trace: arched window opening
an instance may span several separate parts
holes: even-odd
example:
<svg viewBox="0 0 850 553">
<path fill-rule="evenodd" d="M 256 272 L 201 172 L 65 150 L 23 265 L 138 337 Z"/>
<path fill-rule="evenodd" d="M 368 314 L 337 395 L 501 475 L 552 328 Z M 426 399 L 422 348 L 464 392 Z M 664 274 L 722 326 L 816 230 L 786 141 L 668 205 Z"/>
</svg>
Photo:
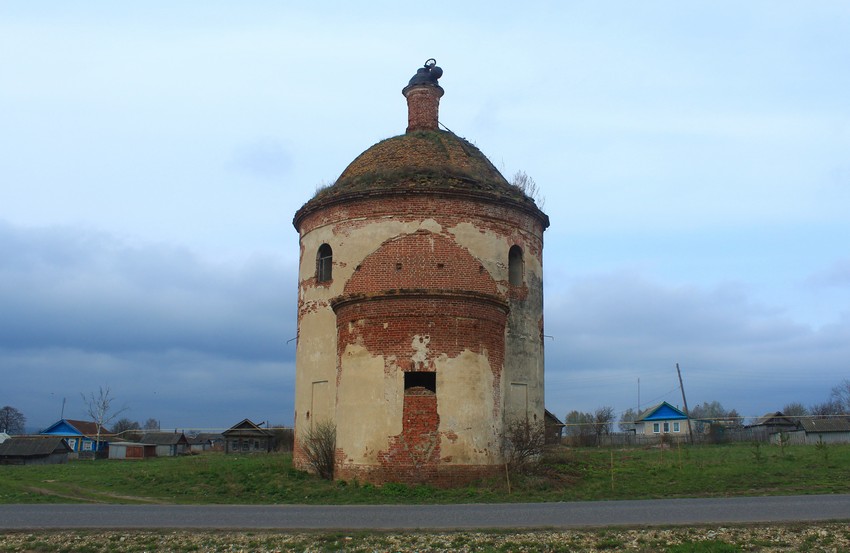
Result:
<svg viewBox="0 0 850 553">
<path fill-rule="evenodd" d="M 330 281 L 332 278 L 332 268 L 333 256 L 331 247 L 325 243 L 319 247 L 317 255 L 317 269 L 316 274 L 317 282 L 321 283 Z"/>
<path fill-rule="evenodd" d="M 523 284 L 523 275 L 524 271 L 523 260 L 523 254 L 522 249 L 518 246 L 515 245 L 510 248 L 509 253 L 508 265 L 509 273 L 509 284 L 518 286 Z"/>
</svg>

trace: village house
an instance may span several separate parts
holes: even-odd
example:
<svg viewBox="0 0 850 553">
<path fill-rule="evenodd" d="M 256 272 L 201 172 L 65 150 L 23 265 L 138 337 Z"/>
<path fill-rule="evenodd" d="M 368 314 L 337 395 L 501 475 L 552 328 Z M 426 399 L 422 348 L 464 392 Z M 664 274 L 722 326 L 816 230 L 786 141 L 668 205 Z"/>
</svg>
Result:
<svg viewBox="0 0 850 553">
<path fill-rule="evenodd" d="M 158 432 L 146 432 L 140 438 L 139 443 L 151 445 L 155 446 L 156 456 L 162 457 L 183 455 L 189 451 L 189 442 L 183 432 Z"/>
<path fill-rule="evenodd" d="M 689 434 L 688 417 L 684 412 L 665 401 L 649 408 L 642 412 L 635 421 L 635 430 L 637 435 L 661 437 L 678 437 L 687 438 Z"/>
<path fill-rule="evenodd" d="M 0 464 L 59 464 L 66 463 L 72 450 L 66 440 L 60 436 L 13 436 L 0 443 Z"/>
<path fill-rule="evenodd" d="M 39 433 L 43 435 L 62 436 L 72 450 L 71 457 L 92 457 L 98 452 L 105 451 L 109 438 L 111 434 L 108 429 L 93 422 L 68 419 L 61 419 Z M 100 436 L 100 442 L 97 441 Z"/>
<path fill-rule="evenodd" d="M 225 453 L 267 453 L 273 450 L 274 444 L 274 435 L 272 431 L 261 428 L 248 419 L 244 419 L 221 434 L 224 439 L 224 447 Z"/>
</svg>

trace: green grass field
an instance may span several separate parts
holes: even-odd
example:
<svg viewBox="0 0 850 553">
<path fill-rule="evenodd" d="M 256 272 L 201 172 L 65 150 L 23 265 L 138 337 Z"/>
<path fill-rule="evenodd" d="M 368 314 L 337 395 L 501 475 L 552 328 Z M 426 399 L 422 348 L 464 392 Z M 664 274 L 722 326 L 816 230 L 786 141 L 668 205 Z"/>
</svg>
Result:
<svg viewBox="0 0 850 553">
<path fill-rule="evenodd" d="M 444 490 L 425 485 L 413 486 L 390 484 L 380 487 L 354 482 L 328 482 L 294 469 L 289 454 L 277 454 L 245 456 L 214 454 L 132 461 L 74 461 L 64 465 L 40 466 L 0 466 L 0 503 L 79 502 L 221 504 L 348 504 L 555 501 L 836 493 L 850 493 L 850 445 L 780 447 L 763 445 L 737 444 L 643 449 L 561 448 L 547 454 L 534 472 L 511 475 L 509 494 L 506 478 L 483 480 L 463 488 Z"/>
</svg>

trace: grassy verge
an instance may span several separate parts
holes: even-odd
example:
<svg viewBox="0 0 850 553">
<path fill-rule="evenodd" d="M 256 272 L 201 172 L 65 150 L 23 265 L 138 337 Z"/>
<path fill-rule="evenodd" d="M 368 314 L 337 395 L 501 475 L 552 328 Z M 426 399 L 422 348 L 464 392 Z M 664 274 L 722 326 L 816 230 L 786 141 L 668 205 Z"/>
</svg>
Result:
<svg viewBox="0 0 850 553">
<path fill-rule="evenodd" d="M 62 466 L 0 466 L 0 503 L 74 502 L 224 504 L 345 504 L 564 501 L 585 500 L 835 493 L 850 493 L 850 444 L 825 447 L 800 446 L 784 448 L 737 444 L 659 449 L 559 449 L 546 455 L 534 472 L 511 475 L 511 494 L 504 479 L 484 480 L 462 488 L 443 490 L 426 485 L 414 486 L 391 484 L 379 487 L 353 482 L 328 482 L 292 468 L 290 455 L 278 454 L 245 456 L 214 454 L 135 461 L 75 461 Z"/>
</svg>

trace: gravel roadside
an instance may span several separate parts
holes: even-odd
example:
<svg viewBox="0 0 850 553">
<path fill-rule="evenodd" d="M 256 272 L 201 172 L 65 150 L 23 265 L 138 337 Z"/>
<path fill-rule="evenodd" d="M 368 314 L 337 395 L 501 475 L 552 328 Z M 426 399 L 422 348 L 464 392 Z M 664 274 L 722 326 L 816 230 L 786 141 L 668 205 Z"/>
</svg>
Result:
<svg viewBox="0 0 850 553">
<path fill-rule="evenodd" d="M 0 534 L 0 553 L 78 552 L 83 553 L 115 552 L 120 553 L 169 552 L 285 552 L 294 551 L 306 553 L 333 551 L 356 552 L 422 551 L 427 552 L 620 552 L 723 553 L 740 551 L 777 552 L 850 552 L 850 526 L 846 523 L 803 524 L 743 526 L 545 531 L 419 532 L 282 532 L 270 531 L 220 532 L 181 530 L 177 531 L 10 531 Z"/>
</svg>

